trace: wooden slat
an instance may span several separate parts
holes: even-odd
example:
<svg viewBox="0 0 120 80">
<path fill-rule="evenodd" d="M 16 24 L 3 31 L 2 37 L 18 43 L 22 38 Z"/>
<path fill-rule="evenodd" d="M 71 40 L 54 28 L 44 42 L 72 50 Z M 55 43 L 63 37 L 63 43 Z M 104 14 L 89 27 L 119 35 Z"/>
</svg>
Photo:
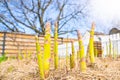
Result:
<svg viewBox="0 0 120 80">
<path fill-rule="evenodd" d="M 35 43 L 25 42 L 26 43 L 22 42 L 18 42 L 10 41 L 8 42 L 7 40 L 5 44 L 7 45 L 5 46 L 10 45 L 16 46 L 14 45 L 26 46 L 35 46 L 36 44 Z"/>
<path fill-rule="evenodd" d="M 6 41 L 15 41 L 20 42 L 18 41 L 27 42 L 35 42 L 35 39 L 26 39 L 18 38 L 14 38 L 6 37 Z"/>
<path fill-rule="evenodd" d="M 23 35 L 19 34 L 11 34 L 9 33 L 6 35 L 7 37 L 16 38 L 29 39 L 35 39 L 35 35 L 25 35 L 21 34 Z M 44 36 L 40 36 L 39 38 L 40 40 L 44 40 Z M 57 39 L 60 41 L 63 39 L 59 38 Z M 53 36 L 52 38 L 51 36 L 51 40 L 54 40 Z"/>
<path fill-rule="evenodd" d="M 15 38 L 6 37 L 6 41 L 10 41 L 19 42 L 34 42 L 35 44 L 36 40 L 34 39 L 27 39 L 17 38 L 13 39 Z M 44 43 L 44 40 L 40 39 L 42 40 L 39 40 L 40 43 Z M 51 40 L 51 43 L 54 43 L 54 40 Z M 60 41 L 59 40 L 59 42 L 60 42 Z"/>
<path fill-rule="evenodd" d="M 24 42 L 24 41 L 10 41 L 10 40 L 7 40 L 6 43 L 10 44 L 9 43 L 12 44 L 12 43 L 15 43 L 16 44 L 16 43 L 20 43 L 20 44 L 22 43 L 25 44 L 28 43 L 28 44 L 35 44 L 35 42 L 29 42 L 29 41 L 28 42 Z M 10 42 L 11 42 L 11 43 Z"/>
<path fill-rule="evenodd" d="M 3 37 L 5 35 L 2 33 L 0 33 L 0 37 Z"/>
<path fill-rule="evenodd" d="M 1 49 L 4 47 L 0 46 L 0 50 Z"/>
<path fill-rule="evenodd" d="M 0 41 L 3 41 L 3 37 L 0 37 Z"/>
<path fill-rule="evenodd" d="M 16 50 L 5 50 L 5 53 L 10 54 L 17 54 L 22 52 L 23 53 L 27 51 L 28 52 L 37 52 L 34 50 L 20 50 L 22 51 Z"/>
<path fill-rule="evenodd" d="M 35 46 L 35 44 L 31 43 L 32 44 L 22 43 L 6 43 L 6 46 L 10 45 L 11 46 Z"/>
<path fill-rule="evenodd" d="M 35 36 L 31 35 L 27 35 L 15 34 L 8 33 L 6 36 L 10 37 L 21 38 L 26 38 L 35 39 Z"/>
<path fill-rule="evenodd" d="M 2 53 L 2 50 L 0 50 L 0 53 Z"/>
<path fill-rule="evenodd" d="M 18 49 L 22 50 L 22 49 L 26 50 L 27 49 L 32 50 L 36 50 L 36 47 L 19 47 L 15 46 L 17 47 L 13 46 L 6 46 L 5 49 L 8 50 L 18 50 Z M 11 49 L 11 47 L 12 47 L 12 48 Z"/>
<path fill-rule="evenodd" d="M 14 49 L 26 49 L 24 50 L 28 49 L 32 49 L 36 50 L 36 46 L 16 46 L 8 45 L 4 47 L 6 48 L 4 49 L 11 49 L 9 50 Z M 55 48 L 54 47 L 54 45 L 51 45 L 51 49 Z M 44 48 L 44 45 L 42 45 L 41 48 Z M 1 46 L 1 48 L 2 48 L 2 47 Z"/>
</svg>

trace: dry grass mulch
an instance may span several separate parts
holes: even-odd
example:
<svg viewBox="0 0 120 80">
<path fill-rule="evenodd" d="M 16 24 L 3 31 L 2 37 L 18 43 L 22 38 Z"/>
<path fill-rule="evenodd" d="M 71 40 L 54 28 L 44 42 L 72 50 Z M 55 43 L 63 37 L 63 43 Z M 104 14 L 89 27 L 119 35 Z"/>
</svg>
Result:
<svg viewBox="0 0 120 80">
<path fill-rule="evenodd" d="M 114 60 L 110 58 L 96 58 L 96 62 L 94 67 L 92 66 L 88 63 L 87 65 L 87 69 L 86 73 L 82 73 L 79 69 L 79 67 L 76 67 L 76 68 L 72 70 L 68 69 L 66 69 L 65 62 L 65 60 L 60 60 L 60 65 L 58 70 L 54 70 L 51 68 L 49 77 L 45 80 L 120 80 L 120 59 Z M 39 75 L 39 71 L 37 63 L 35 60 L 24 59 L 19 61 L 14 59 L 13 60 L 9 60 L 1 63 L 0 66 L 0 80 L 40 80 Z"/>
</svg>

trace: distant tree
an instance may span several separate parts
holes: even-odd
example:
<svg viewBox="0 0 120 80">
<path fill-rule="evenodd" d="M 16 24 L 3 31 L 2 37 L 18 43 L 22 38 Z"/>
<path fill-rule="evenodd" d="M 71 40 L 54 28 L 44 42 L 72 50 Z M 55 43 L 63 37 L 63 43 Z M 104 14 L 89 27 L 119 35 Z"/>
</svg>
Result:
<svg viewBox="0 0 120 80">
<path fill-rule="evenodd" d="M 65 29 L 65 26 L 69 26 L 67 25 L 72 23 L 72 22 L 80 20 L 80 17 L 85 15 L 84 11 L 85 11 L 87 3 L 87 0 L 78 0 L 78 2 L 78 3 L 74 0 L 1 0 L 0 5 L 0 24 L 5 25 L 2 27 L 4 27 L 8 30 L 14 32 L 25 32 L 25 29 L 30 29 L 35 33 L 37 33 L 43 35 L 45 34 L 45 23 L 48 21 L 50 21 L 52 25 L 56 20 L 58 23 L 58 31 L 59 35 L 62 34 L 68 33 L 69 32 L 73 32 L 75 29 L 71 26 L 68 27 L 68 30 Z M 80 1 L 80 4 L 77 4 L 79 3 Z"/>
</svg>

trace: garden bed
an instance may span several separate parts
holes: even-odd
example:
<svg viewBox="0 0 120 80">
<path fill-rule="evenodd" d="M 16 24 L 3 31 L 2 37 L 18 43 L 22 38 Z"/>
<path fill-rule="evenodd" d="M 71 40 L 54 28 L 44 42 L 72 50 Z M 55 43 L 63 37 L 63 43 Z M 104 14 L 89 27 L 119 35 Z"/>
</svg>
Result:
<svg viewBox="0 0 120 80">
<path fill-rule="evenodd" d="M 51 66 L 49 78 L 48 76 L 47 80 L 120 80 L 120 60 L 119 58 L 115 60 L 110 58 L 96 58 L 96 62 L 94 67 L 89 64 L 91 63 L 87 63 L 87 69 L 86 73 L 81 73 L 81 70 L 80 72 L 79 67 L 75 67 L 77 68 L 70 70 L 68 67 L 66 70 L 65 59 L 61 59 L 59 65 L 60 63 L 59 69 L 54 71 L 53 66 Z M 27 59 L 19 60 L 19 61 L 15 59 L 11 59 L 13 60 L 8 60 L 4 62 L 3 61 L 0 65 L 0 80 L 40 80 L 39 75 L 39 71 L 37 61 L 32 59 L 33 60 Z"/>
</svg>

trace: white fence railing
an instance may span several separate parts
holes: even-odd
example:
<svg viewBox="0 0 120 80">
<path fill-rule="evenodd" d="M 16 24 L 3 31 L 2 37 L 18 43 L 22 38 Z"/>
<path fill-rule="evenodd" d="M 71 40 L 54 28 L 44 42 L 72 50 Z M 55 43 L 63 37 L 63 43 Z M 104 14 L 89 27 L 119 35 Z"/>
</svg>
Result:
<svg viewBox="0 0 120 80">
<path fill-rule="evenodd" d="M 66 44 L 61 44 L 63 45 L 59 45 L 59 47 L 58 51 L 60 56 L 66 56 Z M 74 42 L 75 53 L 76 55 L 79 48 L 78 42 L 76 42 L 78 41 Z M 72 43 L 67 43 L 68 47 L 67 48 L 68 54 L 71 54 L 72 53 L 71 49 L 72 51 L 71 44 Z M 85 54 L 87 53 L 87 48 L 88 44 L 84 44 Z"/>
<path fill-rule="evenodd" d="M 116 33 L 118 34 L 109 35 L 105 35 L 99 36 L 102 46 L 102 56 L 105 56 L 109 54 L 115 55 L 113 54 L 120 55 L 120 33 Z M 59 45 L 59 51 L 58 49 L 59 52 L 60 57 L 61 56 L 65 56 L 66 54 L 66 44 L 61 44 L 63 45 Z M 85 48 L 85 55 L 87 52 L 87 48 L 89 41 L 89 37 L 86 38 L 88 39 L 84 39 L 83 37 L 84 46 Z M 79 47 L 78 42 L 74 42 L 75 52 L 76 54 L 77 52 Z M 68 53 L 71 54 L 71 43 L 68 43 Z M 110 50 L 110 42 L 111 40 L 111 45 L 112 45 Z M 94 37 L 96 40 L 97 42 L 97 39 L 98 38 Z M 87 36 L 89 36 L 88 34 Z"/>
<path fill-rule="evenodd" d="M 110 54 L 114 55 L 115 54 L 115 55 L 120 55 L 120 33 L 114 34 L 113 35 L 108 35 L 108 36 L 103 37 L 101 41 L 102 41 L 102 50 L 103 50 L 103 54 L 104 56 Z M 111 45 L 111 48 L 110 48 L 110 45 Z M 110 50 L 110 49 L 112 49 Z"/>
</svg>

